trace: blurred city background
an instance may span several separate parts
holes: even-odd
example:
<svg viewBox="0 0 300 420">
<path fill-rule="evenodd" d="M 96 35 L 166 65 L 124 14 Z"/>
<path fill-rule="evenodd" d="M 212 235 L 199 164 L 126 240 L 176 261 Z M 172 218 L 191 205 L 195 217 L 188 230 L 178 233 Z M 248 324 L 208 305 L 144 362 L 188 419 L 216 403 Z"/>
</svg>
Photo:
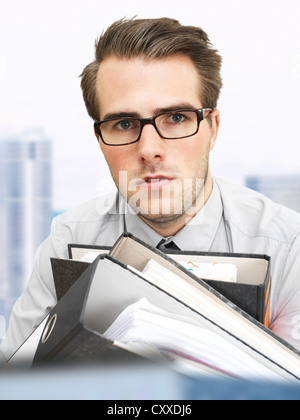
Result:
<svg viewBox="0 0 300 420">
<path fill-rule="evenodd" d="M 186 8 L 179 1 L 151 2 L 151 7 L 145 3 L 113 1 L 103 9 L 103 2 L 92 0 L 36 1 L 0 0 L 0 240 L 0 335 L 8 319 L 13 304 L 24 289 L 29 278 L 36 249 L 49 233 L 52 218 L 57 214 L 114 188 L 107 166 L 94 137 L 92 123 L 86 112 L 81 94 L 79 74 L 93 58 L 95 38 L 114 20 L 137 15 L 142 18 L 168 16 L 178 19 L 184 24 L 202 26 L 209 34 L 212 42 L 223 56 L 223 73 L 224 85 L 219 104 L 222 119 L 218 143 L 210 156 L 213 175 L 220 176 L 261 192 L 277 202 L 300 212 L 300 137 L 299 130 L 300 92 L 300 4 L 298 0 L 262 0 L 245 1 L 235 0 L 217 0 L 211 3 L 203 0 L 191 0 Z"/>
</svg>

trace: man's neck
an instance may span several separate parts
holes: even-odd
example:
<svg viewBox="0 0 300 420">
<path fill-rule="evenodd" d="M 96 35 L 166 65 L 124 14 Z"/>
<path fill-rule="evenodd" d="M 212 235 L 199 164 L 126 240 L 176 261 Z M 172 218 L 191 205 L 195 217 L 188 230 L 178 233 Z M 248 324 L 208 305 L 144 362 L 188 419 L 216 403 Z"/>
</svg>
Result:
<svg viewBox="0 0 300 420">
<path fill-rule="evenodd" d="M 207 177 L 202 195 L 202 199 L 198 200 L 198 204 L 194 207 L 194 211 L 190 214 L 175 215 L 174 218 L 165 222 L 161 221 L 158 222 L 154 220 L 145 219 L 142 215 L 139 215 L 140 218 L 154 230 L 164 238 L 174 236 L 186 226 L 198 213 L 203 207 L 206 203 L 210 196 L 213 188 L 213 183 L 210 172 Z"/>
</svg>

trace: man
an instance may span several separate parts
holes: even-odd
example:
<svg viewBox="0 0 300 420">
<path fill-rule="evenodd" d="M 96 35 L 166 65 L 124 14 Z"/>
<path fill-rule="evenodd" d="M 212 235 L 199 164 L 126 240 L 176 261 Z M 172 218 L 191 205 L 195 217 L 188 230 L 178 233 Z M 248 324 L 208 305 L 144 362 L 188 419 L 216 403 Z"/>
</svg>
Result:
<svg viewBox="0 0 300 420">
<path fill-rule="evenodd" d="M 7 338 L 2 347 L 3 359 L 7 358 L 37 326 L 56 303 L 55 289 L 50 266 L 50 257 L 67 258 L 67 244 L 72 243 L 112 246 L 123 232 L 127 231 L 153 246 L 165 251 L 169 248 L 194 251 L 230 252 L 266 254 L 272 256 L 272 288 L 270 324 L 273 331 L 299 349 L 300 345 L 300 283 L 298 275 L 300 268 L 298 256 L 300 249 L 300 215 L 273 203 L 257 193 L 212 177 L 209 166 L 209 155 L 216 142 L 220 121 L 217 103 L 222 83 L 220 75 L 221 58 L 211 45 L 207 35 L 199 28 L 181 26 L 177 21 L 165 18 L 150 20 L 125 20 L 114 23 L 100 38 L 96 44 L 96 58 L 82 73 L 82 90 L 88 112 L 95 122 L 94 127 L 97 140 L 110 168 L 112 176 L 120 192 L 111 202 L 106 196 L 89 202 L 54 219 L 50 236 L 38 250 L 32 275 L 26 291 L 14 306 Z"/>
</svg>

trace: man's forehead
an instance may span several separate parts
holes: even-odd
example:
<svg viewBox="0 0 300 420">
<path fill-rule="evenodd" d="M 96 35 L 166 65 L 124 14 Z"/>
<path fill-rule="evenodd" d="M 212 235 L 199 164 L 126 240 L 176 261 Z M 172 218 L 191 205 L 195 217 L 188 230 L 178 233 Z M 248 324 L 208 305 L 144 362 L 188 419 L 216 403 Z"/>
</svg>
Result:
<svg viewBox="0 0 300 420">
<path fill-rule="evenodd" d="M 141 115 L 145 113 L 146 109 L 139 109 L 141 105 L 147 107 L 148 116 L 156 115 L 165 109 L 173 108 L 190 109 L 201 108 L 200 93 L 200 78 L 194 65 L 188 57 L 184 56 L 173 56 L 166 59 L 159 59 L 147 60 L 142 57 L 138 57 L 127 59 L 119 58 L 114 55 L 105 59 L 100 65 L 97 78 L 97 90 L 98 102 L 102 109 L 101 115 L 101 119 L 108 114 L 109 115 L 127 112 Z"/>
</svg>

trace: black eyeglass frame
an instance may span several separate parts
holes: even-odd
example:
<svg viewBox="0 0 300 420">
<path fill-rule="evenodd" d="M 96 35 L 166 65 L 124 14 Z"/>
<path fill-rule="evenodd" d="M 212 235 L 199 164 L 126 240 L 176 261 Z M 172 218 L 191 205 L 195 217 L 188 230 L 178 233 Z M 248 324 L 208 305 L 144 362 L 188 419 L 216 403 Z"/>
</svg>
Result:
<svg viewBox="0 0 300 420">
<path fill-rule="evenodd" d="M 158 134 L 164 139 L 169 140 L 174 140 L 183 139 L 191 137 L 195 135 L 199 132 L 201 120 L 202 121 L 207 117 L 214 111 L 210 108 L 203 108 L 201 109 L 182 109 L 174 111 L 166 112 L 160 114 L 150 118 L 144 118 L 126 117 L 122 118 L 118 117 L 94 122 L 94 128 L 95 134 L 101 138 L 102 142 L 106 145 L 116 147 L 130 145 L 136 143 L 141 139 L 142 131 L 145 125 L 153 125 Z M 197 116 L 197 127 L 196 131 L 192 134 L 187 136 L 182 137 L 178 137 L 172 138 L 163 136 L 156 125 L 156 119 L 163 115 L 175 113 L 174 114 L 181 112 L 195 112 Z M 128 143 L 116 144 L 107 143 L 104 139 L 102 135 L 101 129 L 101 125 L 106 122 L 113 121 L 117 121 L 120 120 L 126 120 L 130 121 L 133 120 L 141 122 L 140 132 L 137 140 Z M 204 112 L 209 111 L 209 114 L 205 117 Z"/>
</svg>

